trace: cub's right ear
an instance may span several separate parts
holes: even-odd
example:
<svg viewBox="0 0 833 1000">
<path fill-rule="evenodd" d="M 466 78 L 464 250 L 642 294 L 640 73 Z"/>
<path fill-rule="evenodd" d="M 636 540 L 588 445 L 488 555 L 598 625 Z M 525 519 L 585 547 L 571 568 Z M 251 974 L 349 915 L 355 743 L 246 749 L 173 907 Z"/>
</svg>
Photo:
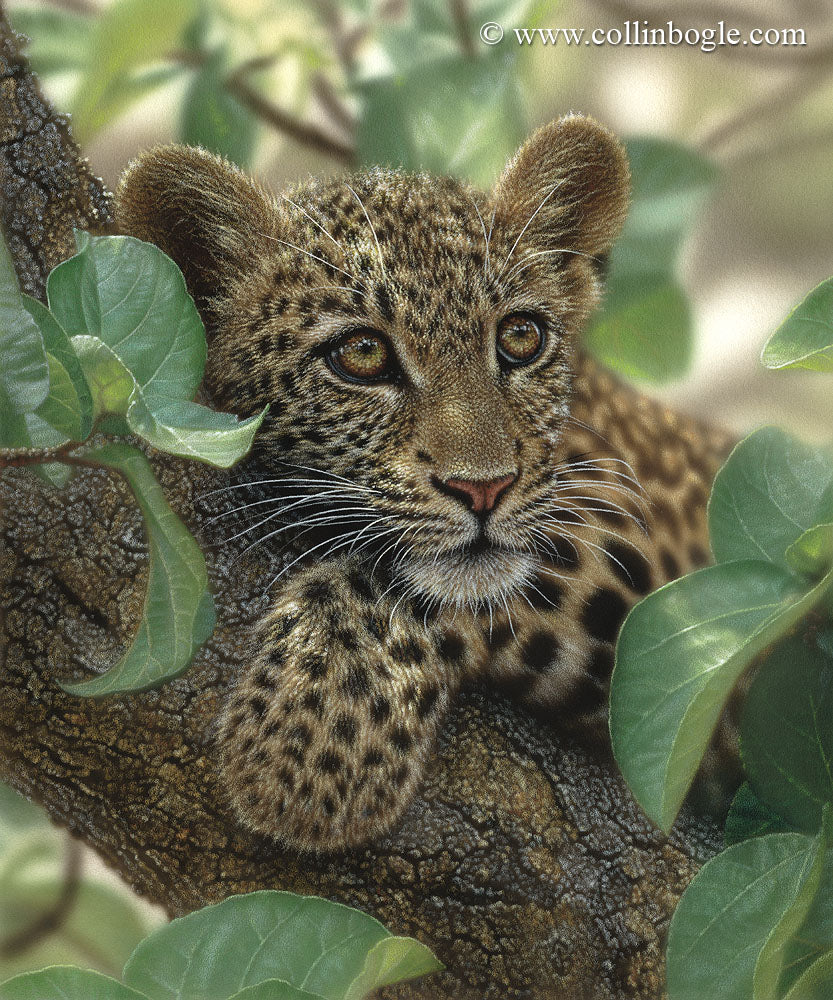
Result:
<svg viewBox="0 0 833 1000">
<path fill-rule="evenodd" d="M 220 298 L 251 264 L 252 255 L 268 240 L 275 215 L 271 198 L 261 187 L 231 163 L 204 150 L 181 145 L 155 147 L 140 156 L 127 167 L 117 190 L 116 220 L 118 231 L 155 244 L 176 261 L 183 273 L 189 290 L 200 308 L 212 314 L 212 299 Z"/>
</svg>

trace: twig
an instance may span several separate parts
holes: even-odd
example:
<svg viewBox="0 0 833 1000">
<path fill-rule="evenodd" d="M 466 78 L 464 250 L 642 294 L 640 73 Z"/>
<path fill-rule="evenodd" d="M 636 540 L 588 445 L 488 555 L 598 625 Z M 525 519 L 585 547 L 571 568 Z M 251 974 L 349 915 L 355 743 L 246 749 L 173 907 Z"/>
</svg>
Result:
<svg viewBox="0 0 833 1000">
<path fill-rule="evenodd" d="M 817 68 L 791 81 L 791 85 L 766 93 L 763 97 L 750 103 L 727 117 L 710 130 L 701 138 L 699 145 L 704 151 L 712 153 L 744 131 L 766 123 L 798 103 L 833 71 L 833 65 Z"/>
<path fill-rule="evenodd" d="M 312 82 L 312 90 L 317 100 L 335 123 L 347 133 L 352 133 L 357 125 L 355 117 L 347 105 L 338 95 L 329 79 L 320 73 L 315 73 Z"/>
<path fill-rule="evenodd" d="M 263 121 L 303 145 L 329 156 L 346 165 L 353 165 L 355 154 L 353 147 L 333 136 L 319 127 L 296 118 L 264 97 L 247 82 L 246 76 L 255 71 L 266 68 L 274 62 L 274 55 L 251 60 L 243 64 L 225 79 L 226 90 L 249 110 Z"/>
<path fill-rule="evenodd" d="M 96 15 L 100 12 L 97 6 L 87 0 L 46 0 L 50 5 L 74 13 L 92 16 Z"/>
<path fill-rule="evenodd" d="M 449 7 L 455 26 L 463 55 L 468 59 L 473 59 L 476 54 L 469 21 L 469 13 L 466 0 L 449 0 Z"/>
<path fill-rule="evenodd" d="M 0 941 L 0 957 L 12 958 L 25 952 L 59 929 L 71 912 L 75 904 L 79 890 L 82 861 L 81 847 L 75 840 L 69 839 L 66 846 L 64 861 L 64 874 L 60 893 L 54 904 L 47 910 L 33 919 L 29 924 Z"/>
<path fill-rule="evenodd" d="M 67 462 L 71 456 L 72 450 L 78 447 L 77 443 L 73 442 L 55 448 L 45 449 L 26 447 L 6 449 L 0 449 L 0 469 L 16 467 L 22 467 L 53 462 Z"/>
</svg>

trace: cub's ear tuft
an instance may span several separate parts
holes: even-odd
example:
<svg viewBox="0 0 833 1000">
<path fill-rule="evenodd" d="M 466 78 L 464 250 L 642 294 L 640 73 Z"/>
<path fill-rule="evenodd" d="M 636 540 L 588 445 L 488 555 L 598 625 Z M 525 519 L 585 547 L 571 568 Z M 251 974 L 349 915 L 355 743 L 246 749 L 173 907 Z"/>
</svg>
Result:
<svg viewBox="0 0 833 1000">
<path fill-rule="evenodd" d="M 526 142 L 507 166 L 495 189 L 496 210 L 501 224 L 517 236 L 528 226 L 523 239 L 546 248 L 562 247 L 600 257 L 607 253 L 621 230 L 627 213 L 630 193 L 630 175 L 627 157 L 622 143 L 608 130 L 593 119 L 577 115 L 569 115 L 540 128 Z"/>
<path fill-rule="evenodd" d="M 119 232 L 153 243 L 174 259 L 184 274 L 189 291 L 202 309 L 211 313 L 211 299 L 222 298 L 227 289 L 250 267 L 252 257 L 268 239 L 274 216 L 274 207 L 269 195 L 251 179 L 231 163 L 204 150 L 182 145 L 169 145 L 154 148 L 142 154 L 127 167 L 117 190 L 116 222 Z"/>
</svg>

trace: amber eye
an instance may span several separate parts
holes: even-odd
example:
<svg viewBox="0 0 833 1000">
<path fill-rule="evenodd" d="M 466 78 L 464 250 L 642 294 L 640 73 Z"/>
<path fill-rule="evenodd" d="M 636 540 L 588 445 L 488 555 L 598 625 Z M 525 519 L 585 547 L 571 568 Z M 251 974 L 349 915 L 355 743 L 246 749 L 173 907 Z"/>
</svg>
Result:
<svg viewBox="0 0 833 1000">
<path fill-rule="evenodd" d="M 350 333 L 342 338 L 327 354 L 327 361 L 334 372 L 347 380 L 362 382 L 373 382 L 390 378 L 394 371 L 394 361 L 390 347 L 384 336 L 372 330 L 358 330 Z"/>
<path fill-rule="evenodd" d="M 500 360 L 506 365 L 517 366 L 529 363 L 539 355 L 544 345 L 544 333 L 543 324 L 526 313 L 512 313 L 502 319 L 497 326 L 497 349 Z"/>
</svg>

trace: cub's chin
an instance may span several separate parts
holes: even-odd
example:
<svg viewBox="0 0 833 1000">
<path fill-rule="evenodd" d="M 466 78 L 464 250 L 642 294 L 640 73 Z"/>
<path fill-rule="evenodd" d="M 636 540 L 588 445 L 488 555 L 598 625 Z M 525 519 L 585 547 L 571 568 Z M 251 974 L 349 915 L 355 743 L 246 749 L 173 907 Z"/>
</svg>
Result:
<svg viewBox="0 0 833 1000">
<path fill-rule="evenodd" d="M 519 591 L 533 578 L 539 564 L 536 558 L 527 553 L 486 544 L 458 548 L 441 554 L 434 559 L 422 558 L 408 560 L 398 570 L 402 584 L 411 593 L 417 593 L 426 600 L 430 607 L 439 608 L 445 606 L 474 610 L 487 607 L 501 607 L 510 596 Z"/>
</svg>

